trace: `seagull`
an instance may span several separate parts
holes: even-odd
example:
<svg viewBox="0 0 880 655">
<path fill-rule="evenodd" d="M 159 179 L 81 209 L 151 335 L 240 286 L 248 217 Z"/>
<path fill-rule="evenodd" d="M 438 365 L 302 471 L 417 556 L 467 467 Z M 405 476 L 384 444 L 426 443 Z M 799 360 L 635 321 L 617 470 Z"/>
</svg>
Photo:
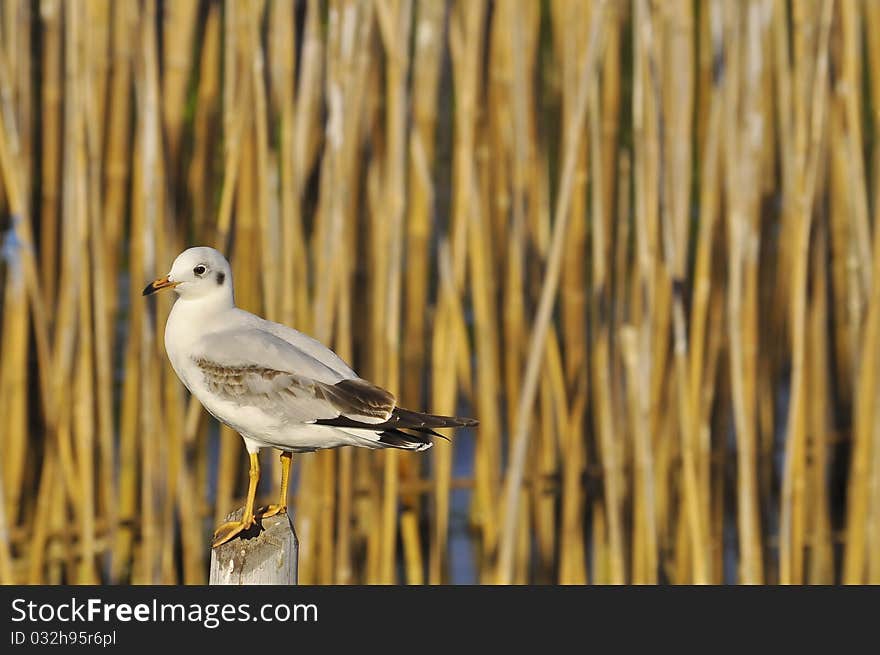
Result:
<svg viewBox="0 0 880 655">
<path fill-rule="evenodd" d="M 212 547 L 220 546 L 256 524 L 256 519 L 286 513 L 288 484 L 292 454 L 345 446 L 423 451 L 433 446 L 430 436 L 440 436 L 434 428 L 471 427 L 479 424 L 475 419 L 433 415 L 399 408 L 394 394 L 360 377 L 338 355 L 317 340 L 288 326 L 269 321 L 234 306 L 232 269 L 225 256 L 211 247 L 192 247 L 177 256 L 169 273 L 145 286 L 143 297 L 167 288 L 178 293 L 163 333 L 166 352 L 177 377 L 213 417 L 242 435 L 250 460 L 248 495 L 242 519 L 221 524 L 215 532 Z M 254 512 L 254 502 L 260 474 L 258 454 L 262 447 L 281 449 L 281 485 L 279 502 Z"/>
</svg>

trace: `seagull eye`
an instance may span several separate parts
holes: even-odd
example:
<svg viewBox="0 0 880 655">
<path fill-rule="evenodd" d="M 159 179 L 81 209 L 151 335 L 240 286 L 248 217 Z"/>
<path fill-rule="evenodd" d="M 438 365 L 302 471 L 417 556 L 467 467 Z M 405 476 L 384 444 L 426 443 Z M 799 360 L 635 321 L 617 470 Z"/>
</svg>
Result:
<svg viewBox="0 0 880 655">
<path fill-rule="evenodd" d="M 206 271 L 206 267 L 202 265 L 197 265 L 193 270 L 193 272 L 198 276 L 200 276 L 204 275 Z"/>
</svg>

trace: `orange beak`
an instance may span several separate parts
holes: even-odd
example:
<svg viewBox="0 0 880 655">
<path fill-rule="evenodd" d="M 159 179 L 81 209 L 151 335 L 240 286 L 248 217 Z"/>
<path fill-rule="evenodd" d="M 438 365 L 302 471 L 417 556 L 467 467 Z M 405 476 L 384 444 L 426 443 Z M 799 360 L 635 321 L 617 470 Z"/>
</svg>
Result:
<svg viewBox="0 0 880 655">
<path fill-rule="evenodd" d="M 149 295 L 166 288 L 172 288 L 181 283 L 179 282 L 172 282 L 168 279 L 168 275 L 163 277 L 158 278 L 146 286 L 142 293 L 143 297 Z"/>
</svg>

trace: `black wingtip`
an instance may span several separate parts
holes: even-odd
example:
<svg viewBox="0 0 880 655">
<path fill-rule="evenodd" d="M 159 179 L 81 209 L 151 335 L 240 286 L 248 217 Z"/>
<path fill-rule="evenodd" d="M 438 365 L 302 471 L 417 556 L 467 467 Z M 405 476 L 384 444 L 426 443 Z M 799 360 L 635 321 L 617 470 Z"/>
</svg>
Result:
<svg viewBox="0 0 880 655">
<path fill-rule="evenodd" d="M 313 420 L 314 424 L 334 427 L 363 429 L 375 431 L 385 431 L 398 432 L 402 429 L 443 438 L 448 441 L 447 437 L 436 432 L 433 428 L 468 428 L 478 426 L 480 422 L 475 419 L 426 414 L 415 412 L 400 408 L 395 408 L 390 418 L 386 421 L 379 423 L 368 423 L 355 420 L 343 415 L 330 418 Z M 415 435 L 406 435 L 411 437 Z"/>
<path fill-rule="evenodd" d="M 447 428 L 474 427 L 478 425 L 479 421 L 472 418 L 468 418 L 428 414 L 397 407 L 394 411 L 393 415 L 397 420 L 400 427 L 416 427 Z"/>
</svg>

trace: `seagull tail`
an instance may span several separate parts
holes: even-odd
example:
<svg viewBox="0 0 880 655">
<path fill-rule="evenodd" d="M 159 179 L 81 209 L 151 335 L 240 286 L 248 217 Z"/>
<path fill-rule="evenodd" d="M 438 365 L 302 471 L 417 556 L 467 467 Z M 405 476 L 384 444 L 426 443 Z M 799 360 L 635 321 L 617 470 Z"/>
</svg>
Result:
<svg viewBox="0 0 880 655">
<path fill-rule="evenodd" d="M 427 414 L 396 407 L 387 421 L 380 423 L 367 423 L 342 416 L 329 419 L 316 419 L 314 424 L 336 427 L 362 439 L 361 445 L 373 448 L 395 448 L 416 451 L 428 450 L 433 444 L 431 437 L 438 437 L 449 441 L 447 437 L 435 431 L 435 428 L 473 427 L 479 425 L 476 419 Z"/>
<path fill-rule="evenodd" d="M 432 436 L 448 440 L 445 436 L 436 432 L 433 428 L 473 427 L 479 424 L 476 419 L 427 414 L 404 409 L 398 407 L 393 410 L 392 416 L 387 423 L 388 427 L 380 434 L 379 442 L 391 447 L 419 451 L 428 449 L 433 445 Z"/>
<path fill-rule="evenodd" d="M 412 434 L 393 428 L 385 430 L 379 434 L 378 443 L 382 444 L 387 447 L 416 451 L 421 451 L 429 449 L 433 446 L 432 440 L 428 437 L 422 434 Z"/>
</svg>

